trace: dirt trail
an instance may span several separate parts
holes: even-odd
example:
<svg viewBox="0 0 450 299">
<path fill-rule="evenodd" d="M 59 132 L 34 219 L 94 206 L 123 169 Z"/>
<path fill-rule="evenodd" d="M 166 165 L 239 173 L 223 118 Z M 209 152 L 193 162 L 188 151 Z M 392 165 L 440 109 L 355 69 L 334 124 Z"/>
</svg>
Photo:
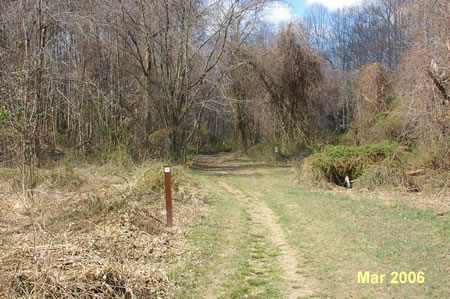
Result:
<svg viewBox="0 0 450 299">
<path fill-rule="evenodd" d="M 205 279 L 201 289 L 212 290 L 206 297 L 199 291 L 199 297 L 208 298 L 299 298 L 309 297 L 332 298 L 414 298 L 423 297 L 450 298 L 448 284 L 445 279 L 448 275 L 448 216 L 409 207 L 402 199 L 396 200 L 393 206 L 386 206 L 385 199 L 370 194 L 371 198 L 365 199 L 361 195 L 349 196 L 327 192 L 312 192 L 301 187 L 292 173 L 292 167 L 278 163 L 267 164 L 229 155 L 201 156 L 193 166 L 193 173 L 211 196 L 210 206 L 211 216 L 204 226 L 204 234 L 198 235 L 200 240 L 211 238 L 216 246 L 201 260 L 209 262 L 202 277 L 217 277 L 217 280 Z M 360 283 L 357 279 L 358 272 L 388 274 L 395 270 L 407 273 L 424 273 L 427 283 L 406 283 L 395 287 L 388 278 L 382 283 Z"/>
<path fill-rule="evenodd" d="M 236 200 L 236 203 L 242 205 L 249 214 L 251 219 L 251 229 L 250 233 L 256 235 L 264 231 L 268 236 L 268 240 L 273 246 L 277 248 L 278 253 L 276 257 L 278 266 L 282 271 L 281 275 L 287 283 L 285 294 L 286 298 L 291 298 L 308 297 L 316 293 L 315 287 L 316 283 L 311 279 L 300 274 L 301 270 L 301 265 L 298 258 L 295 254 L 295 250 L 288 244 L 281 226 L 278 222 L 278 217 L 266 203 L 260 199 L 261 195 L 260 193 L 249 188 L 242 191 L 235 187 L 220 180 L 218 184 L 224 191 L 230 194 L 230 199 Z M 236 162 L 235 158 L 232 162 L 230 156 L 215 156 L 211 157 L 202 157 L 196 164 L 197 168 L 212 175 L 222 176 L 237 175 L 243 175 L 248 178 L 257 175 L 254 170 L 265 166 L 260 163 L 251 163 L 247 161 Z M 264 266 L 257 260 L 251 260 L 252 266 L 257 269 L 260 268 L 255 275 L 262 273 Z"/>
<path fill-rule="evenodd" d="M 247 197 L 239 190 L 233 188 L 225 183 L 221 182 L 220 185 L 228 192 L 234 196 L 240 201 L 244 200 L 252 219 L 253 225 L 258 231 L 258 226 L 262 226 L 268 230 L 272 242 L 279 250 L 278 262 L 280 267 L 283 271 L 283 277 L 288 282 L 289 286 L 287 292 L 287 298 L 296 298 L 314 295 L 311 284 L 306 278 L 299 273 L 299 264 L 293 250 L 286 241 L 282 229 L 278 223 L 278 218 L 266 204 L 264 201 L 260 200 L 255 196 L 250 194 L 251 197 Z"/>
</svg>

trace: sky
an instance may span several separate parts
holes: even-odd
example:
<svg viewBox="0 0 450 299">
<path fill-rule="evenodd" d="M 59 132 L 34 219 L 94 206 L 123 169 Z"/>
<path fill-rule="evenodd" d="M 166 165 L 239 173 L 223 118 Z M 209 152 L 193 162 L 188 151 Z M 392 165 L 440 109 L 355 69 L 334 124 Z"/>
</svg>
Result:
<svg viewBox="0 0 450 299">
<path fill-rule="evenodd" d="M 288 22 L 294 18 L 301 17 L 304 13 L 308 6 L 315 4 L 322 4 L 330 10 L 334 10 L 346 6 L 354 5 L 358 4 L 362 2 L 362 0 L 283 0 L 285 1 L 275 2 L 269 5 L 266 14 L 266 18 L 270 23 L 277 24 L 285 22 Z"/>
</svg>

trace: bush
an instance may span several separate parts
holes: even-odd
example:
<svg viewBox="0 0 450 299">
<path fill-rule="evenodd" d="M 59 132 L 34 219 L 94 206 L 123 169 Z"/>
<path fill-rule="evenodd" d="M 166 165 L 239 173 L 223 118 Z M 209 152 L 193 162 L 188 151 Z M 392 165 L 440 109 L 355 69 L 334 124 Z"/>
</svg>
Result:
<svg viewBox="0 0 450 299">
<path fill-rule="evenodd" d="M 389 187 L 397 189 L 401 189 L 404 191 L 420 191 L 414 182 L 413 178 L 407 175 L 405 169 L 405 164 L 396 160 L 386 159 L 381 162 L 369 166 L 364 170 L 362 174 L 355 182 L 354 187 L 359 189 L 362 188 L 370 190 L 374 190 L 375 188 L 380 186 Z"/>
<path fill-rule="evenodd" d="M 300 158 L 308 156 L 313 152 L 313 145 L 308 145 L 305 141 L 297 139 L 293 139 L 289 142 L 281 142 L 259 143 L 251 147 L 248 151 L 248 156 L 256 160 L 268 162 L 272 162 L 280 160 L 286 160 L 294 158 Z M 274 151 L 275 147 L 278 147 L 278 155 Z"/>
<path fill-rule="evenodd" d="M 314 166 L 310 159 L 304 159 L 300 171 L 300 183 L 305 186 L 314 188 L 319 189 L 331 189 L 334 185 L 334 183 L 331 183 L 326 177 L 324 173 L 321 169 Z"/>
<path fill-rule="evenodd" d="M 209 139 L 208 143 L 206 146 L 206 152 L 209 153 L 229 152 L 232 150 L 231 145 L 229 142 L 226 142 L 220 138 L 215 136 L 210 136 Z"/>
<path fill-rule="evenodd" d="M 168 140 L 169 136 L 169 130 L 166 128 L 161 129 L 157 130 L 148 136 L 148 142 L 149 148 L 153 156 L 159 157 L 162 158 L 167 158 L 167 155 L 169 148 Z"/>
<path fill-rule="evenodd" d="M 345 179 L 348 176 L 350 180 L 354 180 L 362 176 L 365 171 L 371 166 L 388 158 L 393 159 L 399 159 L 398 153 L 400 148 L 398 143 L 391 141 L 384 141 L 379 143 L 365 146 L 331 146 L 325 147 L 322 151 L 311 156 L 304 163 L 302 169 L 302 175 L 303 179 L 312 183 L 317 183 L 324 180 L 340 185 L 344 185 Z"/>
<path fill-rule="evenodd" d="M 163 168 L 164 164 L 158 162 L 149 167 L 131 190 L 131 196 L 139 198 L 143 196 L 152 195 L 163 194 L 165 189 L 165 181 L 164 177 Z M 182 193 L 183 189 L 187 186 L 190 181 L 190 179 L 185 168 L 182 166 L 171 166 L 171 178 L 172 190 L 175 197 L 178 193 Z"/>
<path fill-rule="evenodd" d="M 276 156 L 274 152 L 274 149 L 276 145 L 275 143 L 260 143 L 251 147 L 248 151 L 249 158 L 250 157 L 254 159 L 263 161 L 272 162 L 276 161 Z"/>
<path fill-rule="evenodd" d="M 116 167 L 122 170 L 124 169 L 126 170 L 130 168 L 135 164 L 128 149 L 125 145 L 122 144 L 115 147 L 109 149 L 105 149 L 100 155 L 99 159 L 101 164 L 105 165 L 106 164 L 113 168 Z"/>
<path fill-rule="evenodd" d="M 72 168 L 65 166 L 58 166 L 60 167 L 55 167 L 49 170 L 44 170 L 40 172 L 42 181 L 45 182 L 54 189 L 67 189 L 70 191 L 74 191 L 78 189 L 85 183 L 86 179 L 80 174 L 75 172 Z"/>
<path fill-rule="evenodd" d="M 15 140 L 16 136 L 11 128 L 7 127 L 6 124 L 2 124 L 0 119 L 0 166 L 4 167 L 5 166 L 13 166 L 16 161 L 16 144 Z M 1 118 L 1 113 L 0 116 Z"/>
<path fill-rule="evenodd" d="M 232 148 L 231 143 L 217 136 L 212 135 L 209 131 L 205 129 L 201 129 L 196 133 L 190 147 L 190 152 L 198 154 L 202 153 L 203 154 L 214 154 L 222 152 L 231 152 Z"/>
<path fill-rule="evenodd" d="M 431 136 L 424 136 L 419 140 L 415 141 L 414 148 L 412 154 L 411 164 L 415 165 L 415 167 L 428 169 L 433 170 L 437 170 L 448 171 L 450 168 L 449 152 L 450 144 L 450 138 L 439 138 L 439 136 L 433 136 L 432 134 L 428 134 Z"/>
</svg>

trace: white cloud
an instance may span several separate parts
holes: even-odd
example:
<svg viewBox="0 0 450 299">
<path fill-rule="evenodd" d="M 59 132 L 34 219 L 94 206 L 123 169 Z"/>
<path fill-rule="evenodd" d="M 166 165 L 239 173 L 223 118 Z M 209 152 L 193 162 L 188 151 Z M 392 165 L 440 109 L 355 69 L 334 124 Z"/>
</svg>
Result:
<svg viewBox="0 0 450 299">
<path fill-rule="evenodd" d="M 294 13 L 291 7 L 287 4 L 280 2 L 271 2 L 266 8 L 264 14 L 264 20 L 275 25 L 278 25 L 282 23 L 287 23 L 298 17 L 294 14 Z"/>
<path fill-rule="evenodd" d="M 355 5 L 359 4 L 363 1 L 361 0 L 307 0 L 307 4 L 309 5 L 316 4 L 321 4 L 328 8 L 328 9 L 333 10 L 347 6 Z"/>
</svg>

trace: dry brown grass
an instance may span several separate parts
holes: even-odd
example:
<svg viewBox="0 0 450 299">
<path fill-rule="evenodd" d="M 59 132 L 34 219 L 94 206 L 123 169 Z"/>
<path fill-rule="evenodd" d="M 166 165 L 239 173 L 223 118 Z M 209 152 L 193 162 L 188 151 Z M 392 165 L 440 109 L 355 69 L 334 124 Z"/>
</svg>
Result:
<svg viewBox="0 0 450 299">
<path fill-rule="evenodd" d="M 158 169 L 162 164 L 141 165 L 127 174 L 109 174 L 107 167 L 88 166 L 70 169 L 59 166 L 54 169 L 40 171 L 41 182 L 36 188 L 32 200 L 27 200 L 14 188 L 15 182 L 13 172 L 3 176 L 0 182 L 0 298 L 24 297 L 39 298 L 65 298 L 69 297 L 88 298 L 118 297 L 125 298 L 174 297 L 175 285 L 168 277 L 169 265 L 184 256 L 184 232 L 188 224 L 205 210 L 201 202 L 202 195 L 198 188 L 192 183 L 186 173 L 180 170 L 181 179 L 178 190 L 174 195 L 175 228 L 165 228 L 165 211 L 163 196 L 159 191 L 136 192 L 136 187 L 141 191 L 146 187 L 138 184 L 150 169 Z"/>
<path fill-rule="evenodd" d="M 334 184 L 327 179 L 323 172 L 313 165 L 311 161 L 307 159 L 305 159 L 301 162 L 301 166 L 297 170 L 297 175 L 300 184 L 308 189 L 314 190 L 315 189 L 331 190 L 338 186 Z"/>
</svg>

